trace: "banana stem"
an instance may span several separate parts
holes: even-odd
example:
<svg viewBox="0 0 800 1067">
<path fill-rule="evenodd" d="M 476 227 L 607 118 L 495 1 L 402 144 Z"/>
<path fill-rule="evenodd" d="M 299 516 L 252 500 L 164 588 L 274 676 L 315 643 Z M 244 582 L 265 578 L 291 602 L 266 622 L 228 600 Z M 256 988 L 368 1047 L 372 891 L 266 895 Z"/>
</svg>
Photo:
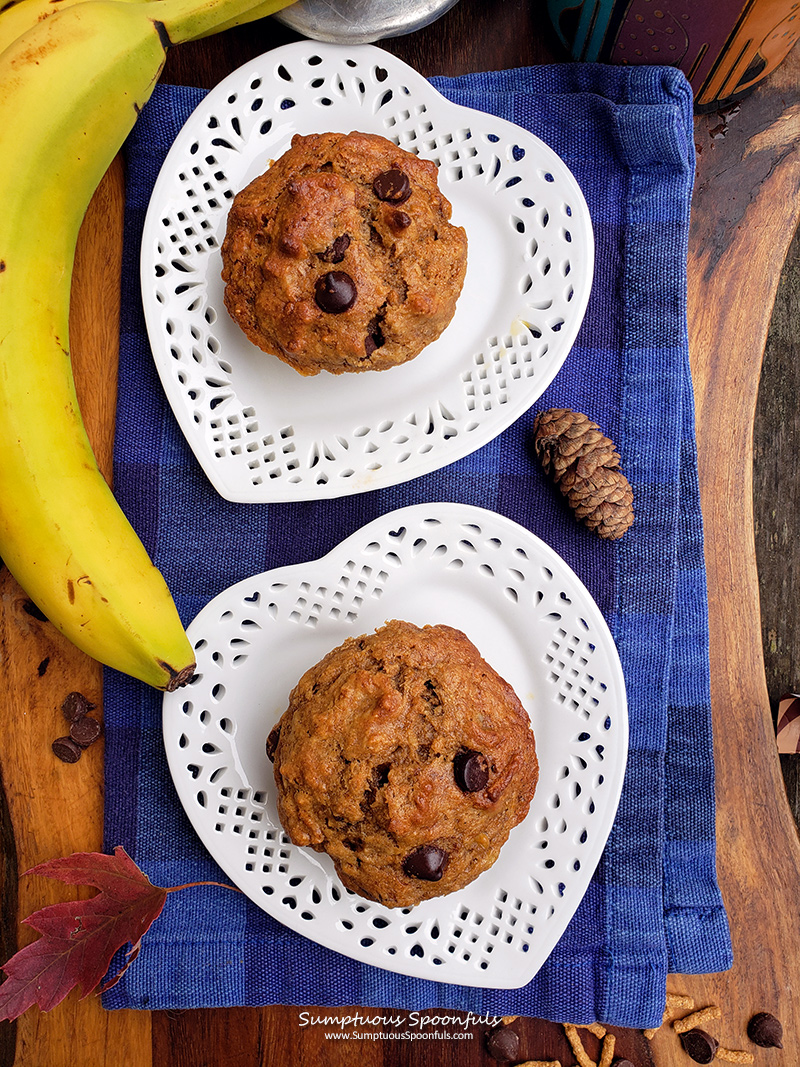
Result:
<svg viewBox="0 0 800 1067">
<path fill-rule="evenodd" d="M 163 26 L 171 46 L 197 39 L 229 28 L 265 17 L 289 5 L 292 0 L 154 0 L 149 6 L 153 19 Z"/>
</svg>

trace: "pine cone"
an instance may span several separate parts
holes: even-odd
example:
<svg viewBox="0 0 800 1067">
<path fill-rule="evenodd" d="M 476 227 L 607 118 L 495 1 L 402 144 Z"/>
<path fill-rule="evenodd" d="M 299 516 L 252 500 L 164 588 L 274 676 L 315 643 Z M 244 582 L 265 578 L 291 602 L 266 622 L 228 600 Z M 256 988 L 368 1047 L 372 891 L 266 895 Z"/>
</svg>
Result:
<svg viewBox="0 0 800 1067">
<path fill-rule="evenodd" d="M 545 472 L 558 487 L 573 510 L 577 519 L 604 539 L 620 539 L 633 522 L 633 494 L 630 484 L 619 469 L 620 456 L 613 444 L 586 415 L 567 409 L 551 409 L 538 413 L 534 421 L 534 450 Z"/>
</svg>

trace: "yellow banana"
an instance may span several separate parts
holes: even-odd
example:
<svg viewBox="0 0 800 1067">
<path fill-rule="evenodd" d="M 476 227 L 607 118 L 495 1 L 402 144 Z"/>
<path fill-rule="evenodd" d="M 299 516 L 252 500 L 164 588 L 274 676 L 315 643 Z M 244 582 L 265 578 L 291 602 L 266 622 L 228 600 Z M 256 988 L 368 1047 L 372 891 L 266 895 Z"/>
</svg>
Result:
<svg viewBox="0 0 800 1067">
<path fill-rule="evenodd" d="M 0 53 L 31 27 L 55 13 L 84 0 L 12 0 L 8 4 L 0 8 Z M 197 39 L 232 28 L 245 22 L 250 22 L 270 15 L 282 7 L 287 6 L 288 0 L 276 3 L 275 0 L 261 0 L 244 15 L 232 18 L 216 25 L 211 29 L 192 35 L 191 39 Z M 158 0 L 120 0 L 133 3 L 156 2 Z"/>
<path fill-rule="evenodd" d="M 12 0 L 12 2 L 0 8 L 0 53 L 25 32 L 39 22 L 44 20 L 53 14 L 83 0 Z M 131 2 L 142 2 L 142 0 L 131 0 Z"/>
<path fill-rule="evenodd" d="M 0 434 L 0 556 L 33 601 L 72 642 L 94 658 L 158 688 L 171 690 L 186 682 L 194 670 L 194 656 L 167 586 L 122 512 L 96 464 L 78 408 L 69 353 L 68 312 L 75 242 L 88 202 L 155 85 L 168 47 L 264 12 L 265 0 L 156 0 L 148 3 L 84 0 L 38 21 L 0 53 Z"/>
</svg>

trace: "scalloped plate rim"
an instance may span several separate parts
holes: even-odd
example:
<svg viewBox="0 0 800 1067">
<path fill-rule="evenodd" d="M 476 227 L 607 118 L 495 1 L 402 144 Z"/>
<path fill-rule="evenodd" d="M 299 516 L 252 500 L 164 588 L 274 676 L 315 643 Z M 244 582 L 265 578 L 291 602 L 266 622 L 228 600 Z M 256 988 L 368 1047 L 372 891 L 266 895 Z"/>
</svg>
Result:
<svg viewBox="0 0 800 1067">
<path fill-rule="evenodd" d="M 162 728 L 169 769 L 180 801 L 202 844 L 234 883 L 256 904 L 277 920 L 311 940 L 351 958 L 400 974 L 451 984 L 492 988 L 519 988 L 531 980 L 549 956 L 588 889 L 614 821 L 624 781 L 628 746 L 628 712 L 624 678 L 613 637 L 590 592 L 559 554 L 534 533 L 502 515 L 479 507 L 440 502 L 410 505 L 381 516 L 359 528 L 318 559 L 279 567 L 239 580 L 206 603 L 187 628 L 193 643 L 204 637 L 207 621 L 232 597 L 311 572 L 348 556 L 348 546 L 365 543 L 376 531 L 387 531 L 410 522 L 422 513 L 464 526 L 471 519 L 522 539 L 572 582 L 571 589 L 585 599 L 585 606 L 596 612 L 592 620 L 606 644 L 607 666 L 614 691 L 616 724 L 613 738 L 618 764 L 616 776 L 601 795 L 603 810 L 598 830 L 593 824 L 589 850 L 590 861 L 575 881 L 581 887 L 576 899 L 573 891 L 557 922 L 547 926 L 537 939 L 536 951 L 530 953 L 530 965 L 520 978 L 520 970 L 494 975 L 490 983 L 480 974 L 459 972 L 451 976 L 445 967 L 426 973 L 415 960 L 375 959 L 348 946 L 347 937 L 313 936 L 294 914 L 279 910 L 272 897 L 261 900 L 243 884 L 240 855 L 237 868 L 232 857 L 220 850 L 208 817 L 198 814 L 197 805 L 188 802 L 191 790 L 177 756 L 173 733 L 180 724 L 176 709 L 188 691 L 164 695 Z M 458 902 L 483 883 L 491 884 L 502 859 L 512 845 L 512 839 L 505 846 L 497 863 L 463 891 L 432 899 L 410 910 L 412 915 L 422 915 L 430 923 L 431 915 L 444 926 L 446 910 L 463 906 Z M 541 781 L 527 818 L 512 831 L 512 837 L 533 833 L 531 826 L 537 801 L 542 802 Z M 297 849 L 319 868 L 328 860 L 306 849 Z M 385 914 L 397 916 L 399 909 L 385 909 L 373 902 L 364 902 Z M 537 727 L 537 747 L 540 751 L 541 727 Z M 349 633 L 363 632 L 355 625 Z"/>
<path fill-rule="evenodd" d="M 540 137 L 505 119 L 452 102 L 409 65 L 370 43 L 348 47 L 310 41 L 300 41 L 268 51 L 245 64 L 224 79 L 197 105 L 176 139 L 159 172 L 147 210 L 140 259 L 140 269 L 145 319 L 158 374 L 172 411 L 193 454 L 216 491 L 225 499 L 240 503 L 285 502 L 335 498 L 401 484 L 456 462 L 492 441 L 535 403 L 559 372 L 571 350 L 586 311 L 594 274 L 594 240 L 588 206 L 578 183 L 565 163 Z M 385 461 L 378 472 L 370 472 L 365 460 L 356 477 L 329 481 L 322 486 L 312 483 L 304 466 L 305 481 L 295 490 L 286 476 L 246 487 L 241 462 L 216 458 L 207 435 L 198 430 L 190 409 L 170 373 L 172 369 L 167 351 L 169 345 L 158 322 L 163 310 L 152 297 L 152 251 L 156 243 L 157 217 L 162 214 L 163 202 L 172 185 L 175 165 L 194 127 L 217 100 L 266 61 L 276 65 L 285 57 L 311 52 L 327 55 L 359 54 L 402 70 L 407 80 L 445 112 L 458 118 L 504 131 L 504 138 L 533 146 L 549 166 L 559 168 L 577 208 L 574 225 L 582 227 L 586 258 L 576 279 L 575 313 L 558 338 L 558 356 L 535 378 L 536 384 L 525 397 L 485 416 L 478 412 L 478 430 L 462 429 L 457 435 L 436 444 L 433 450 L 400 463 Z M 392 374 L 407 370 L 408 365 L 389 371 L 341 376 L 350 379 Z M 459 192 L 452 186 L 445 191 L 456 207 Z M 498 324 L 501 337 L 513 326 L 513 321 Z M 447 330 L 429 349 L 447 344 Z M 241 335 L 242 352 L 253 347 Z M 460 219 L 461 223 L 470 229 L 470 219 Z M 273 368 L 272 374 L 283 374 L 282 368 Z M 467 314 L 457 306 L 456 316 Z M 457 357 L 467 363 L 464 352 Z M 340 427 L 331 429 L 332 438 Z M 486 351 L 485 339 L 479 345 Z"/>
</svg>

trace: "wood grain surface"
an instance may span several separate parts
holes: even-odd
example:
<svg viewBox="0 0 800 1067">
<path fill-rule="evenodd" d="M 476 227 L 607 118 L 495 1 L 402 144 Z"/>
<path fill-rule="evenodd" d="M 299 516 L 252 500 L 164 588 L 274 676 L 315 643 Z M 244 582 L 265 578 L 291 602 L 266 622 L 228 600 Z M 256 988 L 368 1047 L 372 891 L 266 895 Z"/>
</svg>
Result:
<svg viewBox="0 0 800 1067">
<path fill-rule="evenodd" d="M 773 720 L 777 722 L 780 699 L 787 693 L 800 693 L 800 616 L 797 612 L 797 578 L 800 571 L 800 466 L 796 460 L 800 450 L 800 342 L 797 325 L 800 320 L 800 232 L 796 231 L 787 255 L 777 292 L 763 361 L 753 437 L 753 487 L 755 539 L 761 607 L 761 626 L 767 688 Z M 779 756 L 789 801 L 800 828 L 800 753 Z"/>
<path fill-rule="evenodd" d="M 693 206 L 688 304 L 710 600 L 712 691 L 718 778 L 719 875 L 734 933 L 735 967 L 724 975 L 670 977 L 670 987 L 723 1009 L 712 1030 L 725 1045 L 755 1052 L 755 1064 L 793 1065 L 800 1063 L 800 960 L 793 948 L 800 905 L 800 847 L 779 768 L 762 652 L 752 498 L 753 427 L 762 362 L 777 288 L 800 208 L 800 57 L 794 53 L 734 114 L 697 118 L 698 172 Z M 102 707 L 101 670 L 37 617 L 25 595 L 4 570 L 0 574 L 0 653 L 4 732 L 0 745 L 1 949 L 5 960 L 28 936 L 16 919 L 71 892 L 45 879 L 28 879 L 21 873 L 38 861 L 102 845 L 102 743 L 94 745 L 75 766 L 54 760 L 49 745 L 65 729 L 59 706 L 68 691 L 81 690 Z M 93 995 L 81 1001 L 73 994 L 49 1015 L 32 1008 L 14 1024 L 0 1023 L 0 1067 L 117 1067 L 311 1067 L 318 1064 L 405 1067 L 433 1063 L 463 1067 L 491 1063 L 482 1041 L 486 1026 L 472 1025 L 467 1040 L 457 1040 L 459 1027 L 445 1026 L 451 1040 L 326 1042 L 322 1026 L 305 1025 L 299 1008 L 239 1009 L 176 1012 L 104 1012 Z M 72 348 L 83 414 L 103 468 L 109 475 L 116 379 L 119 258 L 125 174 L 118 160 L 99 189 L 83 228 L 73 293 Z M 382 44 L 427 76 L 520 66 L 559 58 L 544 27 L 541 6 L 524 0 L 463 0 L 432 28 Z M 241 63 L 296 36 L 271 20 L 176 49 L 168 58 L 164 81 L 210 87 Z M 638 1067 L 685 1067 L 689 1062 L 669 1026 L 649 1040 L 639 1031 L 615 1030 L 616 1052 Z M 518 1061 L 558 1059 L 564 1066 L 576 1062 L 561 1026 L 522 1018 L 511 1023 L 521 1038 Z M 756 1010 L 772 1010 L 784 1020 L 785 1050 L 758 1050 L 743 1036 L 748 1017 Z M 599 1040 L 585 1033 L 586 1050 L 597 1061 Z"/>
</svg>

